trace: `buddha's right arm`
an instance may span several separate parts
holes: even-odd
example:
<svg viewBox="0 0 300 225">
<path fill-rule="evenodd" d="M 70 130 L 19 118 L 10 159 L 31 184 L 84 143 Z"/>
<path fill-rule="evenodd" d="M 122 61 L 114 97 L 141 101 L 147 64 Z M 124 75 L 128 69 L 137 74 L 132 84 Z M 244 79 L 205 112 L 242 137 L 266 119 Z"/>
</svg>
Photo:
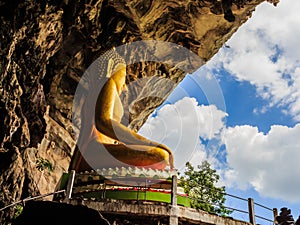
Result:
<svg viewBox="0 0 300 225">
<path fill-rule="evenodd" d="M 119 122 L 113 119 L 112 118 L 114 106 L 115 97 L 117 94 L 116 86 L 112 80 L 108 80 L 108 81 L 103 88 L 102 91 L 98 97 L 95 110 L 95 125 L 97 130 L 101 133 L 122 143 L 129 145 L 141 145 L 154 146 L 159 147 L 165 150 L 170 154 L 172 154 L 171 150 L 166 146 L 162 144 L 152 141 L 144 137 L 133 131 Z"/>
</svg>

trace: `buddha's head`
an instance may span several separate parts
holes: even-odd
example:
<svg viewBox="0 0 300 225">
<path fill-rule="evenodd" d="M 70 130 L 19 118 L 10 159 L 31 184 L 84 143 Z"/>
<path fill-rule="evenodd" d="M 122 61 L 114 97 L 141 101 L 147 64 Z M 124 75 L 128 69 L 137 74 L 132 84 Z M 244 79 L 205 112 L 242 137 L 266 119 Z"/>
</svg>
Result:
<svg viewBox="0 0 300 225">
<path fill-rule="evenodd" d="M 99 59 L 99 64 L 98 64 L 100 76 L 101 77 L 105 76 L 105 77 L 113 80 L 116 84 L 119 93 L 120 93 L 125 89 L 126 91 L 126 64 L 124 58 L 122 58 L 118 52 L 114 48 L 104 53 Z"/>
</svg>

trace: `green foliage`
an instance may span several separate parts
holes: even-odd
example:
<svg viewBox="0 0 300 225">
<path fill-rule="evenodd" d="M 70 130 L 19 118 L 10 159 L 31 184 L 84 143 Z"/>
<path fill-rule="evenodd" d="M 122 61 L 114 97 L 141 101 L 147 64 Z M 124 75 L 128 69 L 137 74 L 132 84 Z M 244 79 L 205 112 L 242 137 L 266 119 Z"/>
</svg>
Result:
<svg viewBox="0 0 300 225">
<path fill-rule="evenodd" d="M 20 216 L 23 211 L 23 206 L 21 205 L 16 205 L 15 204 L 14 209 L 15 210 L 13 218 L 15 219 L 19 216 Z"/>
<path fill-rule="evenodd" d="M 54 170 L 54 168 L 50 161 L 47 159 L 45 159 L 41 157 L 39 157 L 38 159 L 37 157 L 36 163 L 36 167 L 39 171 L 43 171 L 47 169 L 49 174 Z"/>
<path fill-rule="evenodd" d="M 195 170 L 193 166 L 188 162 L 186 164 L 186 168 L 184 174 L 184 176 L 180 176 L 178 185 L 184 188 L 186 194 L 188 194 L 191 199 L 191 206 L 194 208 L 203 210 L 211 213 L 215 213 L 223 216 L 228 215 L 233 211 L 226 209 L 224 205 L 225 201 L 225 187 L 216 187 L 215 185 L 219 180 L 220 176 L 215 172 L 217 170 L 211 169 L 210 165 L 206 160 L 202 164 L 197 166 L 198 170 Z"/>
</svg>

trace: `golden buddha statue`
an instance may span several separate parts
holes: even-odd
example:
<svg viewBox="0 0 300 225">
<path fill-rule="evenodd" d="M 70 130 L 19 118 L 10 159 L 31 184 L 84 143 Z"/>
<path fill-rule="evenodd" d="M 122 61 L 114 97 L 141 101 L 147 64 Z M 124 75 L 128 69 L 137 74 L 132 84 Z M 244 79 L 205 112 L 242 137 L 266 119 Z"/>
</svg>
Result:
<svg viewBox="0 0 300 225">
<path fill-rule="evenodd" d="M 69 168 L 78 172 L 86 170 L 106 168 L 125 167 L 139 167 L 155 169 L 165 169 L 168 165 L 171 170 L 174 168 L 172 151 L 165 145 L 152 141 L 144 137 L 133 131 L 121 123 L 122 118 L 124 113 L 122 103 L 120 97 L 121 92 L 126 88 L 126 64 L 120 57 L 117 52 L 112 51 L 112 59 L 108 61 L 110 69 L 105 70 L 107 79 L 103 87 L 98 95 L 95 107 L 87 110 L 95 110 L 94 116 L 88 128 L 80 129 L 89 134 L 80 142 L 84 143 L 76 149 Z M 91 118 L 81 118 L 86 121 Z"/>
</svg>

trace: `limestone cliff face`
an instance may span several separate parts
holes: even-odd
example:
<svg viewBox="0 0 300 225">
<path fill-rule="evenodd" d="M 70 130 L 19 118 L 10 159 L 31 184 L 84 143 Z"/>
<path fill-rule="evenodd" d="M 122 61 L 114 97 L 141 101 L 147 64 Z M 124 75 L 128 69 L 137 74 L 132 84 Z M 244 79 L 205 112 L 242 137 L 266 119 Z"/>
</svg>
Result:
<svg viewBox="0 0 300 225">
<path fill-rule="evenodd" d="M 0 34 L 0 129 L 0 207 L 30 195 L 47 193 L 53 191 L 62 173 L 68 170 L 68 166 L 76 144 L 74 135 L 77 131 L 72 129 L 72 103 L 75 91 L 81 76 L 87 68 L 99 55 L 112 47 L 141 40 L 156 40 L 172 42 L 185 47 L 195 53 L 205 62 L 209 60 L 241 25 L 249 19 L 255 7 L 265 0 L 233 1 L 234 23 L 224 19 L 221 1 L 213 0 L 179 0 L 175 1 L 145 0 L 83 0 L 77 1 L 69 0 L 51 1 L 13 0 L 11 1 L 0 1 L 0 19 L 1 23 Z M 129 108 L 128 125 L 137 131 L 152 111 L 162 103 L 176 84 L 182 80 L 185 74 L 182 70 L 175 69 L 168 65 L 150 62 L 146 62 L 128 66 L 128 82 L 144 77 L 158 76 L 166 77 L 175 83 L 172 87 L 164 88 L 164 82 L 154 82 L 140 85 L 138 93 L 160 92 L 161 98 L 144 98 L 138 101 L 127 96 L 124 100 Z"/>
</svg>

